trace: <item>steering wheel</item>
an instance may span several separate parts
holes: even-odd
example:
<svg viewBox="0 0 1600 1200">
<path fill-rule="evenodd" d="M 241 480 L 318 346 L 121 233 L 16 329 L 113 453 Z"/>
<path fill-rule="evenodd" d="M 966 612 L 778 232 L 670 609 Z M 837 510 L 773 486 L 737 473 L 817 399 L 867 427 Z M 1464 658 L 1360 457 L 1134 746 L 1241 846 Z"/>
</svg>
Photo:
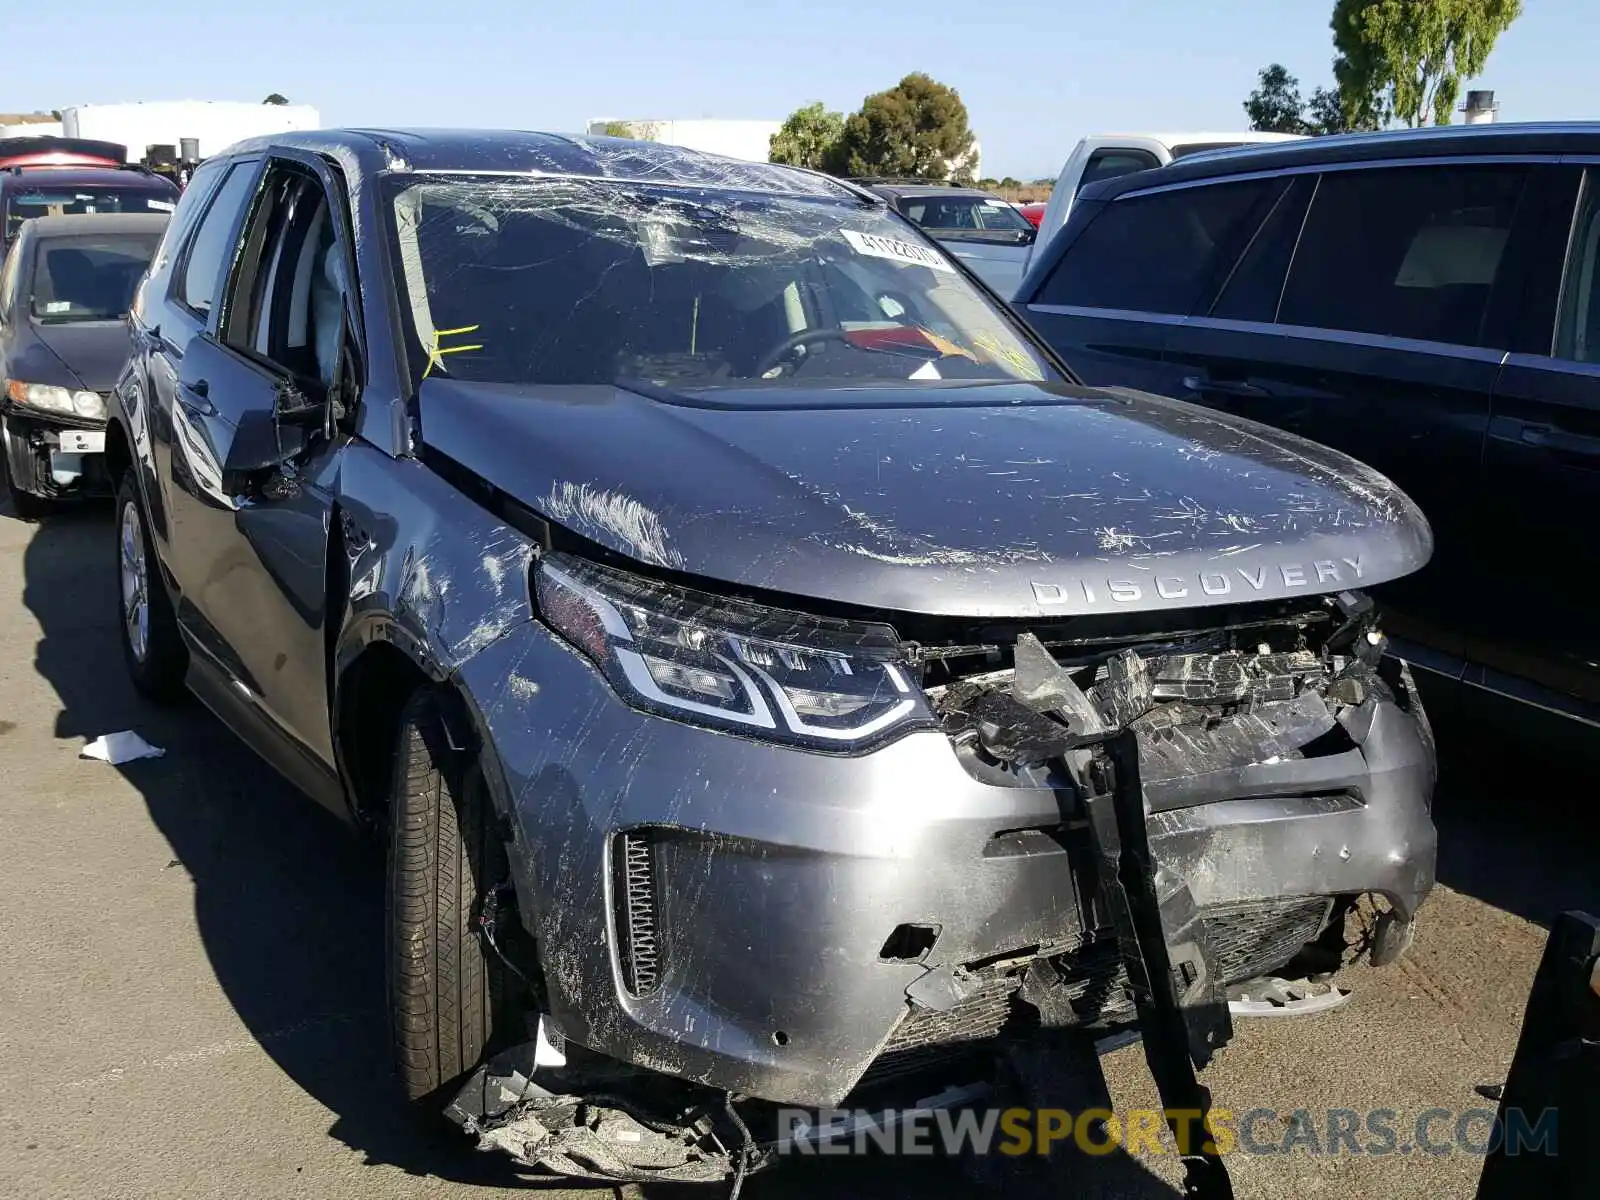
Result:
<svg viewBox="0 0 1600 1200">
<path fill-rule="evenodd" d="M 847 340 L 844 331 L 837 329 L 819 329 L 801 331 L 787 338 L 761 359 L 753 372 L 758 378 L 764 376 L 766 372 L 781 364 L 800 347 L 819 342 Z"/>
</svg>

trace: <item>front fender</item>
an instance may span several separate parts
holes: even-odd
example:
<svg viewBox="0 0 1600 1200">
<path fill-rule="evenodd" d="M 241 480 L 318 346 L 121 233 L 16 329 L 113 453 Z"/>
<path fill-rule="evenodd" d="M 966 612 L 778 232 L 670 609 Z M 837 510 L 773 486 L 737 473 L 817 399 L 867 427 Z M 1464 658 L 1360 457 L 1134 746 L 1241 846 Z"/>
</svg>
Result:
<svg viewBox="0 0 1600 1200">
<path fill-rule="evenodd" d="M 349 583 L 345 617 L 333 651 L 335 679 L 373 641 L 391 641 L 434 680 L 446 680 L 468 660 L 511 629 L 534 618 L 528 568 L 534 549 L 532 539 L 504 523 L 416 459 L 396 459 L 360 441 L 347 447 L 341 467 L 336 534 L 344 550 Z"/>
</svg>

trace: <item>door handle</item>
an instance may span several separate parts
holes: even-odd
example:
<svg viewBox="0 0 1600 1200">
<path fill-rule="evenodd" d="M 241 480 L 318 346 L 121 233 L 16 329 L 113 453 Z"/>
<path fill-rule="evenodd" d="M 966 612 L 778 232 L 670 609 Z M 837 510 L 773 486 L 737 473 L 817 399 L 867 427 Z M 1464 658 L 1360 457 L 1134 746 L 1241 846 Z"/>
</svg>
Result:
<svg viewBox="0 0 1600 1200">
<path fill-rule="evenodd" d="M 209 398 L 209 382 L 203 378 L 188 382 L 180 381 L 176 398 L 176 406 L 195 417 L 207 417 L 213 415 L 216 410 Z"/>
<path fill-rule="evenodd" d="M 1204 395 L 1213 395 L 1248 398 L 1266 398 L 1272 394 L 1269 390 L 1261 386 L 1244 380 L 1214 379 L 1198 375 L 1191 375 L 1183 378 L 1182 383 L 1186 389 Z"/>
<path fill-rule="evenodd" d="M 1548 425 L 1528 423 L 1522 425 L 1519 431 L 1519 440 L 1528 445 L 1548 450 L 1565 455 L 1600 458 L 1600 437 L 1578 434 Z"/>
</svg>

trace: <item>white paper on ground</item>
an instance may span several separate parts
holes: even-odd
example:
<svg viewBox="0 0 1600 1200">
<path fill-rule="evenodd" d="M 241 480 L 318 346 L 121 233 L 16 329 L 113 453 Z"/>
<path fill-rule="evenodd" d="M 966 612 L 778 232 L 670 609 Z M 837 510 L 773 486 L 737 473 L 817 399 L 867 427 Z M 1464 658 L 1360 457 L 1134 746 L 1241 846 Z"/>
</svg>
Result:
<svg viewBox="0 0 1600 1200">
<path fill-rule="evenodd" d="M 559 1046 L 551 1037 L 543 1016 L 540 1016 L 537 1026 L 535 1048 L 535 1067 L 547 1067 L 558 1068 L 566 1065 L 566 1057 L 564 1051 L 564 1038 Z"/>
<path fill-rule="evenodd" d="M 149 743 L 132 731 L 121 731 L 100 736 L 82 748 L 80 752 L 81 758 L 105 761 L 113 766 L 140 759 L 160 757 L 165 754 L 165 750 Z"/>
</svg>

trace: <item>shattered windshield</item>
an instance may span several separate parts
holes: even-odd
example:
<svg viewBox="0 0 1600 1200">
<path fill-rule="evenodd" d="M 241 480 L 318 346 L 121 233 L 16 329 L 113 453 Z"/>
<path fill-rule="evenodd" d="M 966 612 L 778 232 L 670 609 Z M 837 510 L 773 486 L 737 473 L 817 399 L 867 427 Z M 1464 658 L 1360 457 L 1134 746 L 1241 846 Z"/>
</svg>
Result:
<svg viewBox="0 0 1600 1200">
<path fill-rule="evenodd" d="M 390 198 L 413 365 L 419 374 L 495 383 L 600 384 L 631 380 L 684 388 L 794 384 L 1054 379 L 1057 374 L 988 297 L 902 219 L 850 199 L 815 198 L 572 178 L 510 179 L 393 180 Z"/>
</svg>

